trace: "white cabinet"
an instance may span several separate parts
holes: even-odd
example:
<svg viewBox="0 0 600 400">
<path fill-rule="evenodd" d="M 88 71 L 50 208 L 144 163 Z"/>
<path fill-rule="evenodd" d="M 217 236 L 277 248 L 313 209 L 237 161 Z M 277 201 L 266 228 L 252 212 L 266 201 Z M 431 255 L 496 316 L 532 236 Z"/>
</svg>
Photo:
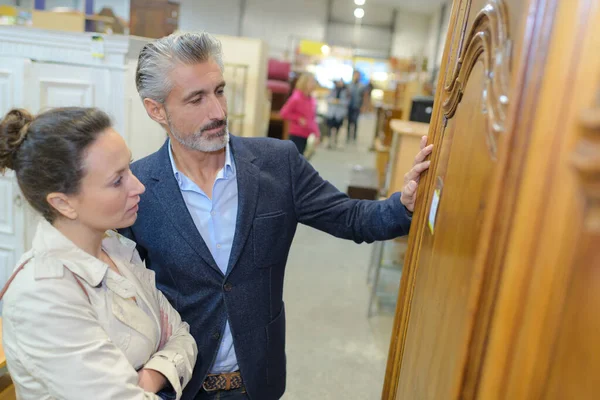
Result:
<svg viewBox="0 0 600 400">
<path fill-rule="evenodd" d="M 0 56 L 0 112 L 3 115 L 13 107 L 18 106 L 22 106 L 24 103 L 24 91 L 20 90 L 20 88 L 24 87 L 25 76 L 31 63 L 29 59 L 18 59 Z"/>
<path fill-rule="evenodd" d="M 25 212 L 24 201 L 16 183 L 13 172 L 9 170 L 6 175 L 0 177 L 0 283 L 2 287 L 24 250 L 25 225 Z M 4 115 L 12 108 L 23 104 L 24 93 L 16 89 L 23 86 L 27 70 L 30 64 L 28 60 L 0 57 L 0 114 Z"/>
<path fill-rule="evenodd" d="M 6 176 L 0 176 L 0 285 L 3 287 L 15 264 L 19 259 L 25 248 L 25 244 L 23 238 L 25 238 L 25 212 L 24 201 L 13 176 L 13 172 L 11 170 Z"/>
<path fill-rule="evenodd" d="M 104 57 L 92 57 L 92 34 L 55 32 L 19 27 L 0 27 L 0 117 L 14 107 L 24 108 L 35 114 L 50 108 L 70 106 L 97 107 L 105 111 L 111 116 L 115 129 L 124 137 L 136 159 L 156 151 L 165 140 L 165 131 L 148 117 L 135 88 L 135 72 L 137 53 L 142 43 L 136 38 L 135 48 L 130 48 L 130 39 L 124 35 L 104 36 Z M 29 248 L 39 217 L 23 199 L 12 170 L 4 176 L 0 176 L 0 287 L 4 286 L 21 254 Z"/>
</svg>

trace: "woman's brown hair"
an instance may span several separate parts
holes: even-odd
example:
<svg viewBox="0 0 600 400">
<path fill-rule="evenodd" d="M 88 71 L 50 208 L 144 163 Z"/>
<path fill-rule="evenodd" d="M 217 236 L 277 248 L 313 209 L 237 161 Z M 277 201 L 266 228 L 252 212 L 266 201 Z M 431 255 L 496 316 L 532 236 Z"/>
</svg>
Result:
<svg viewBox="0 0 600 400">
<path fill-rule="evenodd" d="M 56 192 L 67 194 L 75 194 L 79 191 L 81 180 L 85 174 L 84 158 L 86 150 L 105 130 L 111 127 L 111 121 L 107 114 L 95 108 L 86 108 L 73 107 L 52 109 L 35 117 L 24 109 L 14 109 L 8 112 L 0 122 L 0 173 L 4 173 L 6 169 L 14 170 L 20 188 L 24 196 L 33 208 L 42 214 L 45 219 L 51 222 L 56 218 L 57 212 L 47 201 L 48 194 Z"/>
</svg>

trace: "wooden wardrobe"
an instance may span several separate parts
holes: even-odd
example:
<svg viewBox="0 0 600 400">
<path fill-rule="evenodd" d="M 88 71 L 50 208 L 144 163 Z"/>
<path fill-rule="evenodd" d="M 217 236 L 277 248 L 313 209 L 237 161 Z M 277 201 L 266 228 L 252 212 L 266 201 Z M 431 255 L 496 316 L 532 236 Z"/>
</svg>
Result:
<svg viewBox="0 0 600 400">
<path fill-rule="evenodd" d="M 428 140 L 435 145 L 430 171 L 422 178 L 405 263 L 382 398 L 407 400 L 502 399 L 542 399 L 571 400 L 600 399 L 600 0 L 454 0 Z"/>
</svg>

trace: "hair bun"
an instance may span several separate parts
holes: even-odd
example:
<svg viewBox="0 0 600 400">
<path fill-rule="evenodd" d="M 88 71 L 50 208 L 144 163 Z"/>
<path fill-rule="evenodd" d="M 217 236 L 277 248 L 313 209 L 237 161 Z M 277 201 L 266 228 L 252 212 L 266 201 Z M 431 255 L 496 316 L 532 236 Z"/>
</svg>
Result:
<svg viewBox="0 0 600 400">
<path fill-rule="evenodd" d="M 0 122 L 0 173 L 5 171 L 5 169 L 14 169 L 14 162 L 15 156 L 26 137 L 29 125 L 35 118 L 27 111 L 23 109 L 13 109 L 6 114 Z"/>
</svg>

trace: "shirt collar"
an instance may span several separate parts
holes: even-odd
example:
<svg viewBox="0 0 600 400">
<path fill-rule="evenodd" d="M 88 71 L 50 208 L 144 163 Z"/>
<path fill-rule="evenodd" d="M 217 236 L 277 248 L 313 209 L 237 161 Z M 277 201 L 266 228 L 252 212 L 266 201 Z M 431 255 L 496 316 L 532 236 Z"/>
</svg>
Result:
<svg viewBox="0 0 600 400">
<path fill-rule="evenodd" d="M 225 179 L 229 179 L 235 176 L 236 171 L 231 152 L 230 144 L 229 139 L 226 144 L 225 150 L 225 164 L 223 169 L 219 173 L 216 177 L 222 177 Z M 181 189 L 183 189 L 187 186 L 186 182 L 188 179 L 183 173 L 179 171 L 175 163 L 172 150 L 171 141 L 169 138 L 168 148 L 169 150 L 169 157 L 173 172 L 174 175 Z"/>
<path fill-rule="evenodd" d="M 32 247 L 36 269 L 35 273 L 36 279 L 50 278 L 61 276 L 65 267 L 92 286 L 97 286 L 103 281 L 108 269 L 108 265 L 77 246 L 46 220 L 40 220 L 32 243 Z M 107 231 L 102 243 L 103 248 L 109 256 L 116 256 L 129 262 L 133 257 L 136 246 L 134 242 L 113 231 Z"/>
</svg>

